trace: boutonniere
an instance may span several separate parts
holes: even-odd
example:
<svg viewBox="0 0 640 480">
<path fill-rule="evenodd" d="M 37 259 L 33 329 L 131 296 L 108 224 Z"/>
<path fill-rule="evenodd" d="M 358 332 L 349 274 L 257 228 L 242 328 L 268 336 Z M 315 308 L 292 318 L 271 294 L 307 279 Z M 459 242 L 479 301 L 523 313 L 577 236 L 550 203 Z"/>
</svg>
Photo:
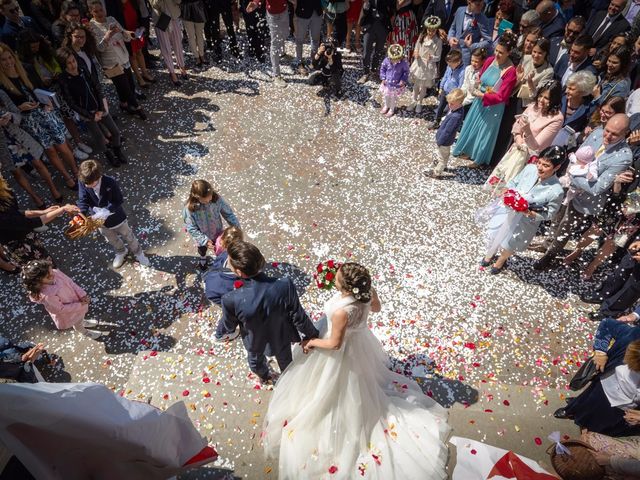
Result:
<svg viewBox="0 0 640 480">
<path fill-rule="evenodd" d="M 475 28 L 478 26 L 478 23 L 476 18 L 475 17 L 472 21 L 472 27 Z"/>
<path fill-rule="evenodd" d="M 244 286 L 244 282 L 241 280 L 235 280 L 233 286 L 235 291 L 235 289 L 237 289 L 242 288 L 240 287 Z"/>
</svg>

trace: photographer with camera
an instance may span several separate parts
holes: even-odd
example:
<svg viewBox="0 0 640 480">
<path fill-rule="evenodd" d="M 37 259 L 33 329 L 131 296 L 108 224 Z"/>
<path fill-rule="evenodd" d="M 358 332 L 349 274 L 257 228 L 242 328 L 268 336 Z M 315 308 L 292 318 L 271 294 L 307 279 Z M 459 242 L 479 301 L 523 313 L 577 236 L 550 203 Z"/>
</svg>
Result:
<svg viewBox="0 0 640 480">
<path fill-rule="evenodd" d="M 337 40 L 331 40 L 321 44 L 318 50 L 312 58 L 312 65 L 315 71 L 310 75 L 308 80 L 310 85 L 317 85 L 322 84 L 328 94 L 333 94 L 340 99 L 342 92 L 341 92 L 343 69 L 341 53 L 337 49 Z"/>
</svg>

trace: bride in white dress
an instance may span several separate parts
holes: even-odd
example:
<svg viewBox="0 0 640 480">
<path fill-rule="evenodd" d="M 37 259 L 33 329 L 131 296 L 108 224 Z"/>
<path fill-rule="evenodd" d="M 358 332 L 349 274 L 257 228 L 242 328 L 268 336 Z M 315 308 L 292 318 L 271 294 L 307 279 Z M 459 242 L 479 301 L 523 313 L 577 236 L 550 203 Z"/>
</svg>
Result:
<svg viewBox="0 0 640 480">
<path fill-rule="evenodd" d="M 371 287 L 371 279 L 367 269 L 356 263 L 346 263 L 340 268 L 336 277 L 336 288 L 340 292 L 325 304 L 327 328 L 320 338 L 309 340 L 303 348 L 295 347 L 293 361 L 278 380 L 267 412 L 263 434 L 263 443 L 267 457 L 279 459 L 279 479 L 351 479 L 362 478 L 386 480 L 434 480 L 446 478 L 447 449 L 444 442 L 449 432 L 446 410 L 425 394 L 414 381 L 388 369 L 388 358 L 379 341 L 368 328 L 367 319 L 370 311 L 379 312 L 381 308 L 377 294 Z"/>
</svg>

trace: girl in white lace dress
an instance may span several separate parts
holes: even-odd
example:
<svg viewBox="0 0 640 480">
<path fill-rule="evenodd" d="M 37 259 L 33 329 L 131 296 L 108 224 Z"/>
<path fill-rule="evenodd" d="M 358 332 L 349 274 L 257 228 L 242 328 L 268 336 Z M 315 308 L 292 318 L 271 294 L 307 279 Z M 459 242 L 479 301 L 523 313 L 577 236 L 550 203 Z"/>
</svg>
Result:
<svg viewBox="0 0 640 480">
<path fill-rule="evenodd" d="M 387 369 L 388 358 L 378 340 L 368 328 L 367 319 L 370 311 L 379 312 L 381 308 L 376 292 L 371 287 L 371 277 L 365 267 L 355 263 L 347 263 L 341 266 L 336 277 L 336 288 L 340 292 L 325 304 L 327 326 L 320 338 L 309 340 L 303 348 L 295 347 L 293 361 L 277 382 L 266 416 L 263 439 L 266 456 L 279 459 L 279 479 L 342 479 L 365 478 L 373 479 L 434 480 L 446 478 L 445 467 L 447 451 L 444 441 L 449 431 L 446 410 L 425 394 L 414 381 Z"/>
</svg>

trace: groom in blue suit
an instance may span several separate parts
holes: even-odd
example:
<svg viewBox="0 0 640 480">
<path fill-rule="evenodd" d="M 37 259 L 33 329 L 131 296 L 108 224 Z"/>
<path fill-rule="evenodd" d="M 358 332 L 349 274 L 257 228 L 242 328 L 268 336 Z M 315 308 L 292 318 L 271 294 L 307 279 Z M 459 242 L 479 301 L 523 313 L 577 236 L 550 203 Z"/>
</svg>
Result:
<svg viewBox="0 0 640 480">
<path fill-rule="evenodd" d="M 264 382 L 269 382 L 272 378 L 266 360 L 265 351 L 267 347 L 275 357 L 282 372 L 292 361 L 291 344 L 299 342 L 306 343 L 309 339 L 319 337 L 319 333 L 301 305 L 294 284 L 288 277 L 278 278 L 269 277 L 261 272 L 266 261 L 257 247 L 247 242 L 233 242 L 227 249 L 229 264 L 232 270 L 240 279 L 235 284 L 233 290 L 222 297 L 223 320 L 226 331 L 233 331 L 239 326 L 242 339 L 248 354 L 249 368 Z"/>
<path fill-rule="evenodd" d="M 465 67 L 470 64 L 471 54 L 474 49 L 484 47 L 490 53 L 491 48 L 492 22 L 482 12 L 484 5 L 484 0 L 467 0 L 467 7 L 461 7 L 456 11 L 454 20 L 448 32 L 448 41 L 451 48 L 461 50 Z"/>
</svg>

